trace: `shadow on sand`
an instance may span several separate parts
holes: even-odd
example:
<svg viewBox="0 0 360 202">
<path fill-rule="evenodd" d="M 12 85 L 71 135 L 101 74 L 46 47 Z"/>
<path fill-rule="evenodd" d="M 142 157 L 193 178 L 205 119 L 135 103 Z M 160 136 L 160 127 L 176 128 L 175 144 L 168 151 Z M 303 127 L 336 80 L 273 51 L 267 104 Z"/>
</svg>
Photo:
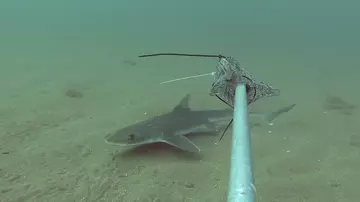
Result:
<svg viewBox="0 0 360 202">
<path fill-rule="evenodd" d="M 134 160 L 135 159 L 158 159 L 158 158 L 175 160 L 174 159 L 175 156 L 176 160 L 187 160 L 198 161 L 203 158 L 203 150 L 200 151 L 200 153 L 192 153 L 181 150 L 175 147 L 165 143 L 156 143 L 148 144 L 132 147 L 115 154 L 113 157 L 113 160 L 120 159 L 126 160 L 130 159 Z M 189 134 L 192 141 L 197 139 L 199 143 L 204 136 L 212 136 L 215 140 L 219 132 L 208 132 L 204 133 Z"/>
</svg>

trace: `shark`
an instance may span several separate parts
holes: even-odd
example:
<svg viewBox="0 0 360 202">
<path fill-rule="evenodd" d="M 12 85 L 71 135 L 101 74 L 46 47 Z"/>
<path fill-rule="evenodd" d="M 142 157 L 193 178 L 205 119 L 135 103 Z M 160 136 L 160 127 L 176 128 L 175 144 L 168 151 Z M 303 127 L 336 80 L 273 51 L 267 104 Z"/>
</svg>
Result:
<svg viewBox="0 0 360 202">
<path fill-rule="evenodd" d="M 233 109 L 231 108 L 212 110 L 192 110 L 189 106 L 190 94 L 187 94 L 170 112 L 157 116 L 151 118 L 120 129 L 112 133 L 107 134 L 104 139 L 106 143 L 113 145 L 128 146 L 137 146 L 161 142 L 171 145 L 179 149 L 187 152 L 196 153 L 200 153 L 200 148 L 188 139 L 187 135 L 196 133 L 213 132 L 218 130 L 217 123 L 227 120 L 231 120 L 233 117 Z M 261 118 L 269 124 L 272 125 L 273 122 L 279 115 L 289 111 L 296 105 L 293 104 L 266 115 L 259 113 L 249 113 L 249 116 L 256 116 Z"/>
</svg>

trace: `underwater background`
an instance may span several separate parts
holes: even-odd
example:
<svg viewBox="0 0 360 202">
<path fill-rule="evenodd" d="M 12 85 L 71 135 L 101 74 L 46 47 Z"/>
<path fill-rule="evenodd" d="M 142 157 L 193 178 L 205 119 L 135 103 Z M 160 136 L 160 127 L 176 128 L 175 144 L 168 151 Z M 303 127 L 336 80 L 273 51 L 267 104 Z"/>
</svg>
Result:
<svg viewBox="0 0 360 202">
<path fill-rule="evenodd" d="M 360 2 L 352 0 L 256 1 L 214 1 L 134 0 L 128 1 L 102 0 L 24 1 L 15 0 L 0 2 L 0 202 L 27 201 L 140 201 L 188 201 L 211 202 L 226 201 L 230 158 L 231 128 L 220 144 L 215 144 L 221 136 L 199 136 L 192 139 L 201 149 L 201 155 L 195 157 L 170 147 L 159 145 L 136 149 L 105 144 L 104 136 L 128 125 L 171 111 L 187 93 L 191 94 L 190 107 L 195 110 L 220 109 L 228 107 L 208 93 L 214 80 L 211 76 L 163 84 L 159 82 L 215 71 L 218 59 L 166 56 L 138 59 L 138 55 L 162 52 L 217 54 L 234 57 L 257 78 L 281 90 L 281 96 L 262 99 L 250 106 L 250 110 L 268 112 L 295 103 L 294 109 L 278 118 L 272 127 L 256 119 L 251 125 L 254 170 L 258 201 L 287 202 L 353 202 L 359 200 L 360 140 L 359 83 L 360 67 Z"/>
</svg>

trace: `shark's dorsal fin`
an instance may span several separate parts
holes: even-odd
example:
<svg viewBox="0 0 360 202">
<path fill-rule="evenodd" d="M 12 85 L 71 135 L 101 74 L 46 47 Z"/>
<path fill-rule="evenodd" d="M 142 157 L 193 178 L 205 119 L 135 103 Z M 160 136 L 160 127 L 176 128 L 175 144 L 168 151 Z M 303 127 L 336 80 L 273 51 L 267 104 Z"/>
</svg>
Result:
<svg viewBox="0 0 360 202">
<path fill-rule="evenodd" d="M 190 94 L 187 94 L 179 103 L 178 105 L 173 108 L 173 111 L 186 110 L 186 111 L 190 110 L 189 105 Z"/>
</svg>

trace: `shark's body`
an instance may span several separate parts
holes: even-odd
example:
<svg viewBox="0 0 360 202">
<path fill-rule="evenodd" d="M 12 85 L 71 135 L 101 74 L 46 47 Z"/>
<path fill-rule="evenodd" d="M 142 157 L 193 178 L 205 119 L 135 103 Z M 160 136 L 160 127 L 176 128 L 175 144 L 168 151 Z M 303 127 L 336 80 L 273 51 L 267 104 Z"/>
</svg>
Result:
<svg viewBox="0 0 360 202">
<path fill-rule="evenodd" d="M 220 121 L 229 120 L 233 117 L 233 111 L 231 108 L 220 110 L 214 110 L 192 111 L 188 105 L 190 97 L 188 93 L 171 112 L 158 116 L 149 119 L 124 128 L 119 130 L 114 133 L 110 134 L 105 137 L 105 142 L 112 144 L 124 146 L 132 146 L 155 143 L 156 142 L 164 142 L 185 151 L 192 152 L 200 152 L 199 148 L 184 135 L 191 133 L 212 131 L 216 131 L 216 123 Z M 279 115 L 292 109 L 296 105 L 294 104 L 281 109 L 263 118 L 270 124 Z"/>
</svg>

